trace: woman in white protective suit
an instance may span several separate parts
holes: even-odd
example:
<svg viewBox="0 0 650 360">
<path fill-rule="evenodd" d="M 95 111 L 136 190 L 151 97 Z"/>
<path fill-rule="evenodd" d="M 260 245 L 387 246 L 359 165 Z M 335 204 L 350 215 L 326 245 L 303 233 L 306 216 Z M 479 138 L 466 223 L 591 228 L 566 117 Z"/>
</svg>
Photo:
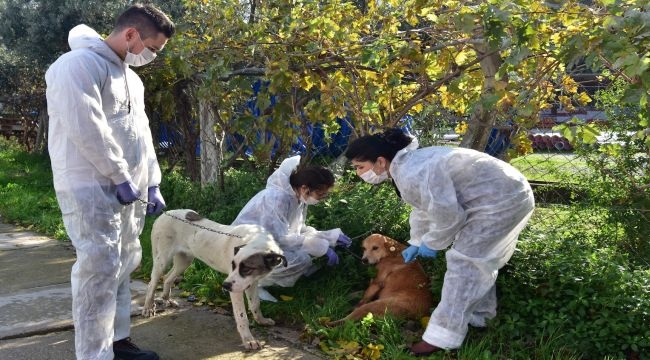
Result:
<svg viewBox="0 0 650 360">
<path fill-rule="evenodd" d="M 144 88 L 139 76 L 128 66 L 139 66 L 150 62 L 165 45 L 174 32 L 174 24 L 163 12 L 150 5 L 132 5 L 120 15 L 111 34 L 105 39 L 86 25 L 78 25 L 70 31 L 68 40 L 71 50 L 57 59 L 46 72 L 46 94 L 50 125 L 48 145 L 56 194 L 66 230 L 76 250 L 77 259 L 71 273 L 76 359 L 159 359 L 155 352 L 140 349 L 130 341 L 130 274 L 141 261 L 141 246 L 138 238 L 143 229 L 145 214 L 159 214 L 166 205 L 158 188 L 161 176 L 144 107 Z"/>
<path fill-rule="evenodd" d="M 317 203 L 328 195 L 334 184 L 334 177 L 330 170 L 316 165 L 299 168 L 300 156 L 294 156 L 284 160 L 279 167 L 267 180 L 266 188 L 258 193 L 246 204 L 231 225 L 256 224 L 264 227 L 272 234 L 282 249 L 287 260 L 287 267 L 277 267 L 259 283 L 261 300 L 276 301 L 263 287 L 274 285 L 290 287 L 303 275 L 310 275 L 315 269 L 312 265 L 312 257 L 327 256 L 329 267 L 338 264 L 339 260 L 333 248 L 338 245 L 347 247 L 351 246 L 351 240 L 339 229 L 320 231 L 306 225 L 307 207 Z"/>
<path fill-rule="evenodd" d="M 419 149 L 417 140 L 398 129 L 389 129 L 383 133 L 361 137 L 350 144 L 344 155 L 352 162 L 358 176 L 368 183 L 375 184 L 391 179 L 402 199 L 411 206 L 409 247 L 402 252 L 406 262 L 414 260 L 416 256 L 433 257 L 437 252 L 451 246 L 446 252 L 447 267 L 440 301 L 433 312 L 421 341 L 411 346 L 413 355 L 424 356 L 442 349 L 455 349 L 460 347 L 468 331 L 468 325 L 485 327 L 487 320 L 496 316 L 496 292 L 495 283 L 499 269 L 508 261 L 514 252 L 518 236 L 533 212 L 534 202 L 532 191 L 525 177 L 510 165 L 481 152 L 465 148 L 431 147 Z"/>
</svg>

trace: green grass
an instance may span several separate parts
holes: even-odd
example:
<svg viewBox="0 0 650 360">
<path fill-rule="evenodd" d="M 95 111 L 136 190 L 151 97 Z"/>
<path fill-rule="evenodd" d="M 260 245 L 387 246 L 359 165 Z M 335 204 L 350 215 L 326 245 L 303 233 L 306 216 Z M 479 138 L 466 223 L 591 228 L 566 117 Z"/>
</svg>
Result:
<svg viewBox="0 0 650 360">
<path fill-rule="evenodd" d="M 529 181 L 560 182 L 567 182 L 569 183 L 576 182 L 578 177 L 583 175 L 589 171 L 585 160 L 578 155 L 573 154 L 555 153 L 536 153 L 516 158 L 512 160 L 511 164 L 523 173 Z"/>
<path fill-rule="evenodd" d="M 619 211 L 587 204 L 546 205 L 537 208 L 531 222 L 520 238 L 518 250 L 498 278 L 499 315 L 490 322 L 487 330 L 470 329 L 467 339 L 459 350 L 431 355 L 431 359 L 650 359 L 650 257 L 629 240 L 632 231 Z M 348 314 L 373 275 L 372 268 L 362 265 L 357 257 L 340 249 L 341 263 L 335 267 L 327 267 L 321 258 L 315 260 L 323 267 L 310 277 L 300 279 L 293 288 L 270 287 L 270 292 L 283 301 L 262 304 L 263 311 L 280 325 L 301 329 L 304 341 L 320 344 L 322 350 L 334 359 L 412 359 L 407 353 L 407 345 L 420 339 L 424 327 L 418 322 L 386 318 L 371 318 L 330 329 L 322 325 L 326 319 L 335 319 Z M 360 255 L 359 241 L 369 233 L 380 232 L 400 240 L 408 239 L 408 207 L 398 201 L 390 186 L 368 186 L 346 172 L 330 198 L 310 211 L 309 224 L 321 229 L 340 227 L 355 240 L 351 252 Z M 0 213 L 3 219 L 61 239 L 66 238 L 52 188 L 48 159 L 44 156 L 27 154 L 5 142 L 0 142 Z M 229 223 L 249 198 L 264 186 L 261 174 L 253 170 L 231 169 L 226 172 L 226 192 L 214 187 L 200 188 L 175 172 L 166 177 L 160 186 L 170 208 L 192 208 L 218 222 Z M 229 297 L 221 289 L 222 274 L 218 274 L 198 260 L 184 274 L 181 288 L 197 297 L 201 303 L 230 310 Z M 435 259 L 426 259 L 423 263 L 431 277 L 433 298 L 439 298 L 446 261 L 442 254 Z M 136 275 L 146 280 L 151 269 L 150 230 L 153 218 L 148 218 L 141 239 L 143 250 L 142 264 Z M 552 173 L 555 166 L 577 162 L 554 157 L 548 165 L 543 157 L 534 156 L 524 160 L 540 173 Z M 547 179 L 560 179 L 573 171 L 566 166 Z"/>
</svg>

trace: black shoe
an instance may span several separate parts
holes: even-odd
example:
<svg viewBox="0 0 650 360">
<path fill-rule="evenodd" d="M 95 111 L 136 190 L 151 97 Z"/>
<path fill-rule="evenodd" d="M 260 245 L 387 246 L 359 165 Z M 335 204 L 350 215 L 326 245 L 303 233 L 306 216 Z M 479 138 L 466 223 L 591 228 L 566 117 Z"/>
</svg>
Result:
<svg viewBox="0 0 650 360">
<path fill-rule="evenodd" d="M 113 349 L 115 360 L 159 360 L 159 356 L 154 352 L 140 349 L 132 342 L 130 337 L 117 341 L 113 342 Z"/>
</svg>

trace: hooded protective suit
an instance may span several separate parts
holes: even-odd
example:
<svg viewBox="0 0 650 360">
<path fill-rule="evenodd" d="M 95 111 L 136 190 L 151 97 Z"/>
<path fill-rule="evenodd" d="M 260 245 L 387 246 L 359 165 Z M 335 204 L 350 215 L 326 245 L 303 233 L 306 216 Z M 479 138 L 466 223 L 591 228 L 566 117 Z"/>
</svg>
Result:
<svg viewBox="0 0 650 360">
<path fill-rule="evenodd" d="M 128 337 L 130 330 L 130 301 L 129 275 L 141 261 L 141 248 L 138 237 L 143 229 L 146 205 L 138 201 L 128 206 L 120 205 L 116 197 L 116 185 L 131 179 L 145 197 L 148 187 L 160 184 L 161 176 L 144 107 L 144 88 L 140 79 L 101 38 L 95 31 L 84 25 L 79 25 L 70 31 L 69 44 L 72 50 L 59 58 L 46 72 L 48 114 L 50 119 L 48 144 L 57 198 L 68 235 L 76 249 L 77 259 L 71 274 L 76 351 L 77 359 L 113 359 L 112 341 Z"/>
<path fill-rule="evenodd" d="M 465 148 L 431 147 L 417 149 L 418 144 L 415 138 L 411 144 L 397 153 L 390 165 L 390 173 L 405 202 L 413 206 L 410 216 L 410 244 L 440 250 L 453 246 L 446 253 L 447 265 L 440 302 L 433 313 L 423 337 L 423 341 L 441 348 L 452 349 L 460 347 L 466 335 L 468 324 L 485 327 L 485 320 L 496 316 L 496 300 L 495 283 L 498 271 L 510 258 L 514 251 L 518 235 L 525 226 L 534 208 L 534 200 L 531 188 L 524 176 L 508 164 L 481 152 Z"/>
<path fill-rule="evenodd" d="M 300 276 L 308 271 L 312 263 L 311 257 L 319 257 L 324 255 L 330 247 L 334 247 L 338 238 L 343 232 L 338 228 L 326 231 L 319 231 L 305 224 L 307 205 L 299 200 L 289 182 L 289 177 L 300 163 L 300 155 L 284 159 L 279 168 L 267 179 L 267 187 L 255 195 L 244 207 L 231 225 L 248 224 L 256 224 L 264 227 L 272 234 L 284 252 L 287 259 L 287 267 L 277 267 L 268 275 L 260 281 L 260 286 L 278 285 L 286 287 L 292 287 Z"/>
</svg>

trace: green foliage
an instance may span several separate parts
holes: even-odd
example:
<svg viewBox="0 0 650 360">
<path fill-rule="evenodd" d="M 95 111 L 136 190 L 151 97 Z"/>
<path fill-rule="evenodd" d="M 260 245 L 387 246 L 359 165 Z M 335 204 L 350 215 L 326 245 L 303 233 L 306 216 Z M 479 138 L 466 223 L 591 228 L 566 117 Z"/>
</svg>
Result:
<svg viewBox="0 0 650 360">
<path fill-rule="evenodd" d="M 399 240 L 404 241 L 409 239 L 408 221 L 408 212 L 410 207 L 401 201 L 396 195 L 395 188 L 388 182 L 379 186 L 373 186 L 365 183 L 357 177 L 353 170 L 347 170 L 337 181 L 337 185 L 328 198 L 317 205 L 310 207 L 308 222 L 319 228 L 326 229 L 339 227 L 351 237 L 361 240 L 372 233 L 381 233 Z"/>
<path fill-rule="evenodd" d="M 643 299 L 650 290 L 649 269 L 647 265 L 643 266 L 635 265 L 624 251 L 619 250 L 614 239 L 618 239 L 616 225 L 609 223 L 607 209 L 588 208 L 580 210 L 574 207 L 571 212 L 565 212 L 567 222 L 555 221 L 553 231 L 540 226 L 533 220 L 510 263 L 504 270 L 499 278 L 500 300 L 500 316 L 491 324 L 510 337 L 510 341 L 528 341 L 543 336 L 542 332 L 551 330 L 558 335 L 557 343 L 591 357 L 600 358 L 607 355 L 619 357 L 632 352 L 646 354 L 650 349 L 650 302 Z M 546 210 L 537 208 L 536 217 L 546 216 Z"/>
<path fill-rule="evenodd" d="M 498 278 L 499 303 L 498 316 L 489 323 L 487 331 L 471 329 L 461 350 L 433 355 L 436 359 L 535 359 L 632 358 L 647 359 L 650 353 L 650 295 L 650 271 L 647 254 L 630 251 L 631 229 L 621 221 L 634 221 L 634 213 L 622 211 L 620 207 L 597 206 L 587 203 L 577 203 L 570 206 L 538 207 L 526 231 L 521 235 L 518 250 Z M 346 172 L 337 182 L 337 188 L 329 199 L 322 204 L 310 208 L 309 224 L 322 229 L 338 226 L 356 238 L 350 251 L 339 249 L 341 263 L 334 267 L 327 267 L 323 259 L 314 259 L 322 268 L 309 277 L 304 277 L 292 288 L 270 287 L 269 291 L 282 301 L 275 303 L 262 302 L 263 311 L 281 325 L 304 328 L 304 340 L 322 342 L 327 351 L 363 359 L 411 359 L 406 350 L 410 343 L 418 341 L 424 329 L 418 322 L 375 317 L 333 328 L 323 327 L 322 318 L 339 319 L 350 312 L 373 275 L 372 268 L 361 264 L 359 242 L 368 232 L 385 232 L 401 240 L 407 239 L 407 216 L 409 209 L 398 202 L 393 190 L 390 186 L 369 187 Z M 30 155 L 6 142 L 0 142 L 0 213 L 6 221 L 33 225 L 33 229 L 65 238 L 51 185 L 51 175 L 47 158 Z M 226 172 L 226 191 L 208 187 L 203 189 L 175 172 L 164 178 L 162 190 L 170 208 L 192 208 L 214 220 L 229 223 L 245 202 L 264 186 L 262 173 L 249 169 L 231 169 Z M 223 276 L 196 260 L 185 273 L 180 286 L 196 297 L 202 304 L 230 309 L 228 296 L 220 288 Z M 422 262 L 431 278 L 433 298 L 439 298 L 445 267 L 444 256 Z M 151 268 L 150 229 L 154 218 L 148 218 L 141 240 L 143 247 L 143 260 L 138 275 L 147 278 Z"/>
<path fill-rule="evenodd" d="M 27 153 L 13 142 L 0 137 L 0 190 L 0 213 L 5 221 L 19 224 L 33 230 L 51 235 L 59 239 L 65 239 L 66 237 L 59 210 L 52 185 L 52 175 L 49 164 L 49 157 L 38 154 L 31 154 Z"/>
</svg>

